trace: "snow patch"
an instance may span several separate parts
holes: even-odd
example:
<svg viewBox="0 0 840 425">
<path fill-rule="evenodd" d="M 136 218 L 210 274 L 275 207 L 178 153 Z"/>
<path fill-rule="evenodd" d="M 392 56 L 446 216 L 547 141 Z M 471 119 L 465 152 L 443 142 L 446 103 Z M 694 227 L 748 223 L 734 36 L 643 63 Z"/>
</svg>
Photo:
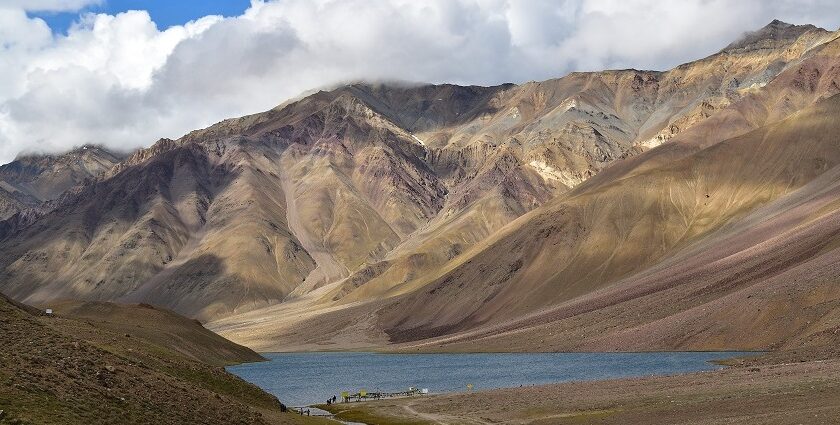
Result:
<svg viewBox="0 0 840 425">
<path fill-rule="evenodd" d="M 570 98 L 562 103 L 560 107 L 564 109 L 564 111 L 569 111 L 569 110 L 578 108 L 578 103 L 576 99 L 574 98 Z"/>
<path fill-rule="evenodd" d="M 411 137 L 420 144 L 420 145 L 425 147 L 426 146 L 425 142 L 418 138 L 416 135 L 412 134 L 411 133 Z"/>
<path fill-rule="evenodd" d="M 559 170 L 555 168 L 543 161 L 537 160 L 533 160 L 528 163 L 545 180 L 555 180 L 559 181 L 567 187 L 572 188 L 584 181 L 584 179 L 573 174 L 566 170 Z"/>
<path fill-rule="evenodd" d="M 647 140 L 635 142 L 637 146 L 647 149 L 651 149 L 661 145 L 670 139 L 661 134 Z"/>
</svg>

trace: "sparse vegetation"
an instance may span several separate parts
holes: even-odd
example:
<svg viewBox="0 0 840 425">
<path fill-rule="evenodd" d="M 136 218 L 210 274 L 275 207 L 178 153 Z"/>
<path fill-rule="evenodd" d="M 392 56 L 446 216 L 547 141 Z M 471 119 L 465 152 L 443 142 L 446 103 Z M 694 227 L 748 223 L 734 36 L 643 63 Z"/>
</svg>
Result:
<svg viewBox="0 0 840 425">
<path fill-rule="evenodd" d="M 79 424 L 250 424 L 273 423 L 323 423 L 314 418 L 302 418 L 280 413 L 280 404 L 276 399 L 253 385 L 225 372 L 222 367 L 206 364 L 182 354 L 178 346 L 164 344 L 138 336 L 129 337 L 108 327 L 99 327 L 94 323 L 59 317 L 36 316 L 13 305 L 0 296 L 0 333 L 5 337 L 0 349 L 0 409 L 5 412 L 0 424 L 66 425 Z M 167 327 L 173 323 L 159 322 L 157 328 Z M 197 331 L 184 327 L 182 335 Z M 193 326 L 198 326 L 194 321 L 185 321 Z M 152 327 L 154 321 L 142 324 Z"/>
<path fill-rule="evenodd" d="M 375 407 L 367 407 L 361 404 L 347 403 L 349 404 L 323 405 L 318 405 L 317 407 L 335 414 L 336 418 L 343 421 L 358 422 L 367 424 L 386 425 L 433 425 L 435 422 L 404 416 L 392 416 L 385 412 L 378 412 Z"/>
</svg>

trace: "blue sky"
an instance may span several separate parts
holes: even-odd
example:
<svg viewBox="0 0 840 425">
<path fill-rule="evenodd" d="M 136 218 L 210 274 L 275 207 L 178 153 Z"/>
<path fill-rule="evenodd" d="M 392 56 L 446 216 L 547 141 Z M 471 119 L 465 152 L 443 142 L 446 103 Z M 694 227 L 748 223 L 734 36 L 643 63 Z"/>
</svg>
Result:
<svg viewBox="0 0 840 425">
<path fill-rule="evenodd" d="M 103 0 L 100 5 L 90 6 L 80 11 L 72 12 L 48 12 L 30 13 L 31 16 L 36 16 L 44 19 L 54 32 L 65 33 L 72 23 L 78 20 L 80 15 L 88 12 L 114 14 L 130 10 L 147 10 L 159 29 L 163 30 L 173 25 L 179 25 L 209 15 L 238 16 L 250 6 L 250 0 Z"/>
</svg>

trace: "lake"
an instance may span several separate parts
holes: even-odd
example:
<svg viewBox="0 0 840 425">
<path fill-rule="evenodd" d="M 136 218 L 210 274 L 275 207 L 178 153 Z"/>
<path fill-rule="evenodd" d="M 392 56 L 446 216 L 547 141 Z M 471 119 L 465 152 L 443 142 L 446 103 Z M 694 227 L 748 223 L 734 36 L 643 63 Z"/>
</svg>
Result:
<svg viewBox="0 0 840 425">
<path fill-rule="evenodd" d="M 288 406 L 302 406 L 324 402 L 327 398 L 345 391 L 356 394 L 359 390 L 391 392 L 405 391 L 409 387 L 426 388 L 433 393 L 465 391 L 470 383 L 474 390 L 524 386 L 571 381 L 674 374 L 719 369 L 712 361 L 756 353 L 726 352 L 587 353 L 486 353 L 464 354 L 398 354 L 325 352 L 321 353 L 275 353 L 263 354 L 270 361 L 231 366 L 227 370 L 273 394 Z"/>
</svg>

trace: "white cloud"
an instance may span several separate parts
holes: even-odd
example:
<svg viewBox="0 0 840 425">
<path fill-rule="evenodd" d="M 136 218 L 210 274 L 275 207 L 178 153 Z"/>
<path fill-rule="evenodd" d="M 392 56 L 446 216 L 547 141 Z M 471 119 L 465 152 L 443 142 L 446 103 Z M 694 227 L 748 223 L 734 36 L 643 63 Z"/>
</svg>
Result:
<svg viewBox="0 0 840 425">
<path fill-rule="evenodd" d="M 774 18 L 835 28 L 840 22 L 840 6 L 833 1 L 807 0 L 758 1 L 688 0 L 679 2 L 644 0 L 445 0 L 423 1 L 311 0 L 255 1 L 242 16 L 231 18 L 210 17 L 160 31 L 145 12 L 129 12 L 116 15 L 86 15 L 64 35 L 52 34 L 43 21 L 27 17 L 23 4 L 56 10 L 78 8 L 89 0 L 22 1 L 0 0 L 0 93 L 0 162 L 6 162 L 23 150 L 61 150 L 84 143 L 98 143 L 125 149 L 149 144 L 160 137 L 174 137 L 225 118 L 265 110 L 304 91 L 352 80 L 396 79 L 413 81 L 493 84 L 560 77 L 568 71 L 626 67 L 662 69 L 710 54 L 737 38 L 742 32 L 760 27 Z"/>
</svg>

